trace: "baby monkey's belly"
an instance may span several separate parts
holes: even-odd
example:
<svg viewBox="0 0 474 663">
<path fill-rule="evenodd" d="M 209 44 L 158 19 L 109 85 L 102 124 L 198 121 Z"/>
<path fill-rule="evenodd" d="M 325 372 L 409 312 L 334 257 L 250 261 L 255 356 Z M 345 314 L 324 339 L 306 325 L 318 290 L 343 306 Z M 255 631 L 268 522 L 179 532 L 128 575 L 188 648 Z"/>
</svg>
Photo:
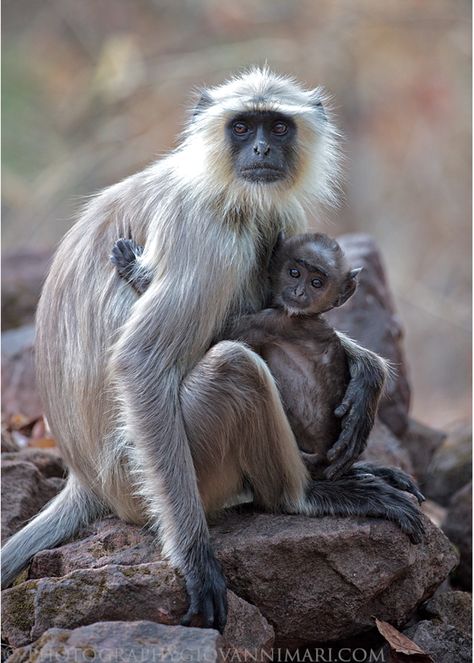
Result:
<svg viewBox="0 0 474 663">
<path fill-rule="evenodd" d="M 262 355 L 266 361 L 276 381 L 287 416 L 300 450 L 312 455 L 311 465 L 317 473 L 317 469 L 322 471 L 328 464 L 326 458 L 327 452 L 338 438 L 341 428 L 339 419 L 334 415 L 334 411 L 343 399 L 349 379 L 348 367 L 345 352 L 340 344 L 322 344 L 309 341 L 301 342 L 279 342 L 266 347 Z"/>
</svg>

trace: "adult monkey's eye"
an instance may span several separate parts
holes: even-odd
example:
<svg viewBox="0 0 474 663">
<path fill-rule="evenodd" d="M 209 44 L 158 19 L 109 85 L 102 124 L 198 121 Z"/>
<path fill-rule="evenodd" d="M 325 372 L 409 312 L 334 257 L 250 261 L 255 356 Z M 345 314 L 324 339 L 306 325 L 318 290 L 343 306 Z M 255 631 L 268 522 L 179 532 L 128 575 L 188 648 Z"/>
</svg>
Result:
<svg viewBox="0 0 474 663">
<path fill-rule="evenodd" d="M 294 278 L 298 278 L 300 277 L 300 273 L 298 269 L 292 268 L 290 269 L 289 270 L 289 275 Z"/>
<path fill-rule="evenodd" d="M 241 122 L 237 122 L 233 124 L 233 130 L 235 134 L 239 135 L 243 135 L 247 133 L 248 131 L 248 127 L 245 123 Z"/>
<path fill-rule="evenodd" d="M 272 129 L 273 133 L 277 134 L 278 135 L 284 135 L 288 130 L 288 126 L 284 122 L 278 121 L 273 125 Z"/>
<path fill-rule="evenodd" d="M 311 281 L 312 286 L 316 288 L 321 288 L 323 285 L 323 281 L 320 279 L 316 278 Z"/>
</svg>

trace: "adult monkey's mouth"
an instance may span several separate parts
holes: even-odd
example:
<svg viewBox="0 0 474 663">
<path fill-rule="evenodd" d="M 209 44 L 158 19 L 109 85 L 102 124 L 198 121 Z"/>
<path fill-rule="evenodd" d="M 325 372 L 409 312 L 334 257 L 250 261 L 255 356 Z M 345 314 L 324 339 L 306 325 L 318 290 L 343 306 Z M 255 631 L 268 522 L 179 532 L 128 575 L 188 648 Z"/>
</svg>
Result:
<svg viewBox="0 0 474 663">
<path fill-rule="evenodd" d="M 269 165 L 262 165 L 254 166 L 242 169 L 240 172 L 242 177 L 247 180 L 255 182 L 273 182 L 285 178 L 285 174 L 282 170 Z"/>
</svg>

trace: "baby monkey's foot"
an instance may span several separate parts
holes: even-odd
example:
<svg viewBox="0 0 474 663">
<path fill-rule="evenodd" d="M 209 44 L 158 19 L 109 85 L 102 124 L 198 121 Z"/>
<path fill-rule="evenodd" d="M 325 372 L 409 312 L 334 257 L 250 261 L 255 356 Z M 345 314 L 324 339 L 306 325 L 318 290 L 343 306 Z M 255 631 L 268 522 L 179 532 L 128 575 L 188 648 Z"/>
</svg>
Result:
<svg viewBox="0 0 474 663">
<path fill-rule="evenodd" d="M 136 262 L 136 258 L 141 255 L 143 251 L 143 247 L 139 246 L 131 239 L 120 238 L 115 243 L 112 250 L 112 254 L 110 258 L 112 263 L 116 267 L 119 274 L 122 278 L 128 279 L 133 271 Z"/>
<path fill-rule="evenodd" d="M 409 475 L 399 468 L 393 468 L 380 466 L 370 463 L 361 462 L 356 464 L 349 470 L 349 474 L 355 473 L 356 475 L 371 474 L 380 478 L 393 487 L 413 494 L 417 499 L 420 504 L 426 499 L 419 489 L 416 483 Z"/>
</svg>

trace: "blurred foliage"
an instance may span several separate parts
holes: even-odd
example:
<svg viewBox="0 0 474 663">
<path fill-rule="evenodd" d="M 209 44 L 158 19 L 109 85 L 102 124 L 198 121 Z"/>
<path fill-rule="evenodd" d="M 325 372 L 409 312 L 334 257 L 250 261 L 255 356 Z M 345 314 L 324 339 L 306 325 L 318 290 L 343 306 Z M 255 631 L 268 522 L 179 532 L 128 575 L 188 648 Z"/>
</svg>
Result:
<svg viewBox="0 0 474 663">
<path fill-rule="evenodd" d="M 407 344 L 415 392 L 415 414 L 426 420 L 441 424 L 470 412 L 470 346 L 471 26 L 471 4 L 466 0 L 317 0 L 131 0 L 3 0 L 3 249 L 55 244 L 65 232 L 82 197 L 133 172 L 174 145 L 193 86 L 216 83 L 245 65 L 268 62 L 274 69 L 294 75 L 310 85 L 324 84 L 334 96 L 338 122 L 345 135 L 347 182 L 343 207 L 313 222 L 332 234 L 348 231 L 372 232 L 383 247 L 395 295 L 407 332 Z"/>
</svg>

